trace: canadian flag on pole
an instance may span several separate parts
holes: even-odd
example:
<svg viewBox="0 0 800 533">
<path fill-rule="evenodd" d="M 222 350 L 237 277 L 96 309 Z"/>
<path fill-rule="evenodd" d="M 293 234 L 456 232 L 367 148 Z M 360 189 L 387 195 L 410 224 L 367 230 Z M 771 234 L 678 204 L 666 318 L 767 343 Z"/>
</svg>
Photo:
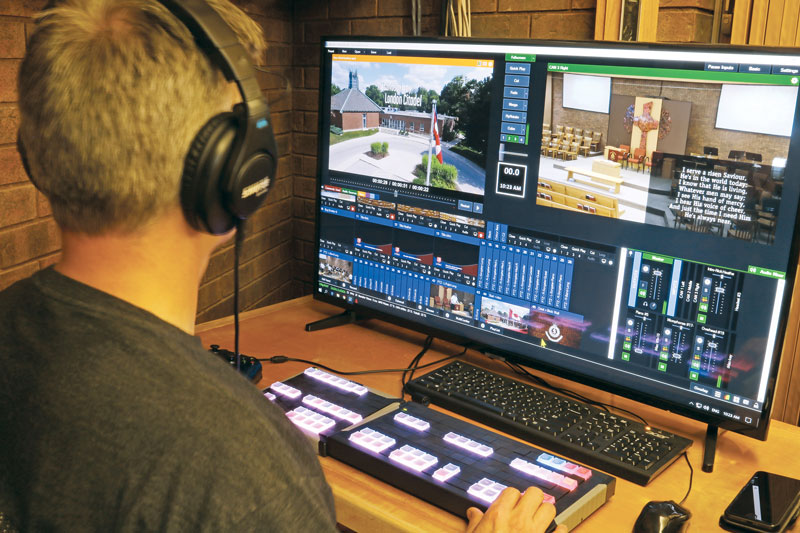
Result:
<svg viewBox="0 0 800 533">
<path fill-rule="evenodd" d="M 433 115 L 433 131 L 435 139 L 435 154 L 440 163 L 443 164 L 443 160 L 441 144 L 440 137 L 438 130 L 438 121 L 437 112 L 434 106 Z"/>
</svg>

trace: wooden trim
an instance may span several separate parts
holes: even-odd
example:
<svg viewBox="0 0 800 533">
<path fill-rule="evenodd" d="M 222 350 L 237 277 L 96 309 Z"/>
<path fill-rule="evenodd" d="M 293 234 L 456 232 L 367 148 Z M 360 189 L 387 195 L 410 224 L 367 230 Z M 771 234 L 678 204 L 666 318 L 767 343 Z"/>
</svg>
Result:
<svg viewBox="0 0 800 533">
<path fill-rule="evenodd" d="M 639 15 L 637 33 L 637 41 L 646 42 L 657 42 L 657 36 L 659 0 L 640 0 Z"/>
<path fill-rule="evenodd" d="M 603 40 L 604 35 L 605 17 L 606 4 L 606 0 L 597 0 L 596 11 L 595 23 L 594 40 Z"/>
<path fill-rule="evenodd" d="M 621 10 L 622 0 L 606 0 L 605 11 L 604 33 L 603 40 L 614 41 L 619 41 Z"/>
<path fill-rule="evenodd" d="M 792 294 L 781 358 L 781 364 L 775 388 L 774 403 L 771 418 L 797 425 L 800 414 L 800 387 L 793 386 L 794 378 L 800 374 L 800 355 L 798 355 L 798 343 L 800 339 L 800 270 L 799 268 L 795 278 L 794 290 Z"/>
<path fill-rule="evenodd" d="M 800 12 L 800 0 L 786 0 L 784 8 L 783 20 L 781 26 L 780 37 L 779 46 L 793 46 L 796 40 L 798 21 L 798 15 Z"/>
<path fill-rule="evenodd" d="M 766 28 L 764 38 L 764 44 L 770 46 L 777 46 L 780 42 L 780 35 L 785 2 L 784 0 L 770 0 L 766 24 Z"/>
<path fill-rule="evenodd" d="M 750 17 L 752 4 L 752 0 L 737 0 L 735 4 L 733 18 L 731 36 L 731 44 L 747 44 L 750 24 Z"/>
<path fill-rule="evenodd" d="M 759 45 L 763 45 L 766 27 L 767 16 L 770 0 L 754 0 L 750 22 L 750 28 L 749 37 L 747 41 L 748 44 Z"/>
</svg>

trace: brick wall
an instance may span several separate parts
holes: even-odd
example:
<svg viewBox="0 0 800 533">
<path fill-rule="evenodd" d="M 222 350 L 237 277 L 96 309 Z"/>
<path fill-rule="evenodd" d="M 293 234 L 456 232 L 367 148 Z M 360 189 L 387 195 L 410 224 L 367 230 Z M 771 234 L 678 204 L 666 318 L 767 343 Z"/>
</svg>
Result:
<svg viewBox="0 0 800 533">
<path fill-rule="evenodd" d="M 262 26 L 269 46 L 266 55 L 266 68 L 277 74 L 259 74 L 260 85 L 265 91 L 269 102 L 279 155 L 278 173 L 265 206 L 252 215 L 245 225 L 246 236 L 240 260 L 240 310 L 247 310 L 289 299 L 294 296 L 293 287 L 292 203 L 293 189 L 292 182 L 294 171 L 291 154 L 293 92 L 285 91 L 287 84 L 291 86 L 292 66 L 292 15 L 291 0 L 233 0 Z M 231 315 L 233 311 L 233 244 L 229 243 L 213 255 L 199 289 L 197 321 L 202 322 Z"/>
<path fill-rule="evenodd" d="M 0 290 L 9 285 L 56 261 L 60 248 L 60 236 L 51 215 L 49 204 L 27 179 L 16 149 L 16 135 L 19 119 L 17 103 L 17 72 L 26 48 L 26 38 L 32 30 L 31 17 L 44 6 L 46 0 L 27 0 L 19 2 L 0 2 Z"/>
<path fill-rule="evenodd" d="M 32 16 L 46 5 L 46 0 L 24 0 L 15 2 L 0 2 L 0 290 L 57 261 L 60 250 L 60 236 L 46 199 L 34 188 L 25 175 L 15 145 L 18 122 L 17 95 L 17 72 L 25 50 L 26 38 L 33 30 Z M 261 74 L 259 80 L 272 106 L 272 116 L 280 152 L 279 172 L 266 207 L 258 211 L 248 222 L 241 269 L 241 308 L 248 309 L 287 299 L 292 296 L 292 200 L 291 117 L 292 99 L 283 89 L 286 83 L 280 76 Z M 291 75 L 292 10 L 290 0 L 237 0 L 238 4 L 262 25 L 269 44 L 266 65 L 288 80 Z M 198 321 L 204 321 L 232 314 L 233 254 L 232 244 L 228 244 L 213 255 L 199 291 Z"/>
</svg>

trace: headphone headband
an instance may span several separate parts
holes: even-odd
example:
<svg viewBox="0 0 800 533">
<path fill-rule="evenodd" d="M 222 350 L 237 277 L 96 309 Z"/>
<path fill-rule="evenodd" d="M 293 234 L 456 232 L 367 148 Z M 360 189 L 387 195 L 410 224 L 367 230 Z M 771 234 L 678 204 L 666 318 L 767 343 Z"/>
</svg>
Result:
<svg viewBox="0 0 800 533">
<path fill-rule="evenodd" d="M 195 228 L 215 234 L 225 233 L 256 210 L 264 201 L 276 171 L 277 151 L 267 103 L 256 80 L 251 58 L 230 27 L 215 10 L 203 0 L 159 0 L 162 4 L 190 30 L 198 45 L 230 82 L 235 81 L 242 96 L 242 103 L 236 105 L 231 113 L 212 118 L 199 132 L 187 154 L 181 188 L 181 201 L 186 218 Z"/>
</svg>

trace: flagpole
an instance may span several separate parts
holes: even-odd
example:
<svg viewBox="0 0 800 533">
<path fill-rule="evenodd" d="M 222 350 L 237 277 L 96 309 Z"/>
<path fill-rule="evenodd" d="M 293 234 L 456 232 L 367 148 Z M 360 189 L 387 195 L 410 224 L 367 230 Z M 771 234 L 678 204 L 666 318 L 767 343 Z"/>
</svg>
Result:
<svg viewBox="0 0 800 533">
<path fill-rule="evenodd" d="M 434 122 L 436 114 L 436 102 L 434 99 L 432 107 L 431 124 L 430 131 L 429 146 L 427 166 L 426 186 L 430 186 L 430 173 L 432 161 L 431 162 L 434 134 Z"/>
</svg>

